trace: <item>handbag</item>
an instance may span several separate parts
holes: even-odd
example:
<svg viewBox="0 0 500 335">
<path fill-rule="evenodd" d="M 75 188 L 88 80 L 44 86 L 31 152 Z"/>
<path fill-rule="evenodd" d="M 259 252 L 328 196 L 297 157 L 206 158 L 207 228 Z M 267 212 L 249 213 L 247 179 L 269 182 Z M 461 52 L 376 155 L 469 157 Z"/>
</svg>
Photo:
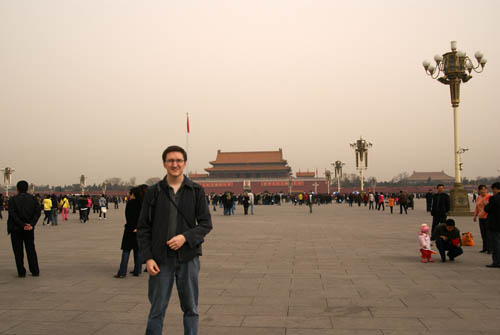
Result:
<svg viewBox="0 0 500 335">
<path fill-rule="evenodd" d="M 474 241 L 473 236 L 471 232 L 464 232 L 466 233 L 462 233 L 462 245 L 465 246 L 474 246 Z"/>
</svg>

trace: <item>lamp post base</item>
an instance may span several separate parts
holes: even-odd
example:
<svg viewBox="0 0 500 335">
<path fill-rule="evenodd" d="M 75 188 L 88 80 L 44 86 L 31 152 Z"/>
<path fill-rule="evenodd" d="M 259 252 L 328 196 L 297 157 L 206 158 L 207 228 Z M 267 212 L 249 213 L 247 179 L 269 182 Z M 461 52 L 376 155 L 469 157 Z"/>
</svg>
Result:
<svg viewBox="0 0 500 335">
<path fill-rule="evenodd" d="M 470 210 L 469 200 L 467 191 L 463 187 L 462 183 L 455 183 L 454 188 L 450 190 L 450 195 L 451 207 L 450 211 L 448 215 L 451 216 L 473 216 L 474 213 Z"/>
</svg>

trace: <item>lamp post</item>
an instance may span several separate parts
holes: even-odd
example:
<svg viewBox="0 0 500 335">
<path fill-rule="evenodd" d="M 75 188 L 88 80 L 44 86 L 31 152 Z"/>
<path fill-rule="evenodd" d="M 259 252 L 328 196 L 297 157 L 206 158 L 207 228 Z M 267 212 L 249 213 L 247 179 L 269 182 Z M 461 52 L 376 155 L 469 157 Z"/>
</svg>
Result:
<svg viewBox="0 0 500 335">
<path fill-rule="evenodd" d="M 331 171 L 330 170 L 326 170 L 325 173 L 326 182 L 327 186 L 327 194 L 330 195 L 330 189 L 332 177 Z"/>
<path fill-rule="evenodd" d="M 372 143 L 368 142 L 361 137 L 355 142 L 350 144 L 351 148 L 355 149 L 356 161 L 356 167 L 360 172 L 360 193 L 364 193 L 364 180 L 363 171 L 368 168 L 368 149 L 372 147 Z"/>
<path fill-rule="evenodd" d="M 31 183 L 30 186 L 30 193 L 33 195 L 35 195 L 35 187 L 34 183 Z"/>
<path fill-rule="evenodd" d="M 292 177 L 292 173 L 289 173 L 288 185 L 289 189 L 289 193 L 290 197 L 292 193 L 292 184 L 293 186 Z"/>
<path fill-rule="evenodd" d="M 104 182 L 103 181 L 102 188 L 102 194 L 104 194 L 105 196 L 107 188 L 107 184 Z"/>
<path fill-rule="evenodd" d="M 81 195 L 84 195 L 85 192 L 86 182 L 87 179 L 83 173 L 80 177 L 80 183 L 81 191 Z"/>
<path fill-rule="evenodd" d="M 8 191 L 11 184 L 11 177 L 13 173 L 15 170 L 9 167 L 5 167 L 7 168 L 2 169 L 4 177 L 4 181 L 6 197 L 8 197 L 9 196 Z"/>
<path fill-rule="evenodd" d="M 345 164 L 339 160 L 338 160 L 334 163 L 332 163 L 332 166 L 334 166 L 335 172 L 335 176 L 337 180 L 337 191 L 339 195 L 340 193 L 340 180 L 342 176 L 342 169 Z"/>
<path fill-rule="evenodd" d="M 467 191 L 463 188 L 461 176 L 461 154 L 459 146 L 458 127 L 458 109 L 460 101 L 460 84 L 465 83 L 470 80 L 472 71 L 479 73 L 483 71 L 487 60 L 479 50 L 474 55 L 478 63 L 476 66 L 464 51 L 457 50 L 457 41 L 451 41 L 451 51 L 441 55 L 434 55 L 435 65 L 426 60 L 423 63 L 426 74 L 446 85 L 450 87 L 451 102 L 453 110 L 454 130 L 454 147 L 455 169 L 455 179 L 454 188 L 450 191 L 451 203 L 450 216 L 467 216 L 471 215 Z"/>
</svg>

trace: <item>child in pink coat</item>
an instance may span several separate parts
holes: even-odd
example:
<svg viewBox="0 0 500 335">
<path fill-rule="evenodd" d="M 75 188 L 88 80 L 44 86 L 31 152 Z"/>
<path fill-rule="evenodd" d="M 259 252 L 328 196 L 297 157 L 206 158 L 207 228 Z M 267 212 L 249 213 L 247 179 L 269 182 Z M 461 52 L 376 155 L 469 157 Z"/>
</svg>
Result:
<svg viewBox="0 0 500 335">
<path fill-rule="evenodd" d="M 432 254 L 436 253 L 431 249 L 431 242 L 429 232 L 429 226 L 426 224 L 422 224 L 420 228 L 419 237 L 418 236 L 419 241 L 419 245 L 421 254 L 421 262 L 423 263 L 434 262 L 432 258 Z"/>
</svg>

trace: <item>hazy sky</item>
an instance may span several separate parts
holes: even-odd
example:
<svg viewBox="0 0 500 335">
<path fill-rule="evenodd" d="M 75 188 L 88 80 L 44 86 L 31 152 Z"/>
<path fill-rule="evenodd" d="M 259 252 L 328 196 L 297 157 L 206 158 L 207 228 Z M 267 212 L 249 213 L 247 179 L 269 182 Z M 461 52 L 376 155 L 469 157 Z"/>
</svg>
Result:
<svg viewBox="0 0 500 335">
<path fill-rule="evenodd" d="M 472 56 L 479 49 L 489 58 L 485 71 L 462 86 L 459 124 L 461 144 L 471 150 L 463 155 L 464 175 L 468 177 L 500 175 L 500 158 L 498 144 L 500 113 L 493 100 L 499 96 L 500 31 L 498 24 L 500 1 L 414 1 L 198 0 L 161 1 L 59 0 L 0 0 L 0 135 L 0 167 L 10 166 L 16 169 L 13 180 L 26 179 L 37 184 L 77 184 L 81 173 L 87 174 L 89 183 L 101 183 L 106 177 L 137 178 L 137 182 L 165 174 L 161 162 L 161 151 L 170 144 L 186 145 L 186 113 L 190 113 L 189 166 L 192 171 L 202 172 L 216 156 L 216 151 L 276 150 L 281 147 L 293 171 L 326 168 L 335 160 L 346 161 L 345 172 L 354 172 L 355 156 L 348 144 L 361 136 L 373 142 L 367 175 L 386 180 L 403 171 L 444 171 L 453 176 L 453 120 L 448 87 L 426 77 L 421 62 L 450 50 L 449 41 L 458 40 L 458 48 Z"/>
</svg>

